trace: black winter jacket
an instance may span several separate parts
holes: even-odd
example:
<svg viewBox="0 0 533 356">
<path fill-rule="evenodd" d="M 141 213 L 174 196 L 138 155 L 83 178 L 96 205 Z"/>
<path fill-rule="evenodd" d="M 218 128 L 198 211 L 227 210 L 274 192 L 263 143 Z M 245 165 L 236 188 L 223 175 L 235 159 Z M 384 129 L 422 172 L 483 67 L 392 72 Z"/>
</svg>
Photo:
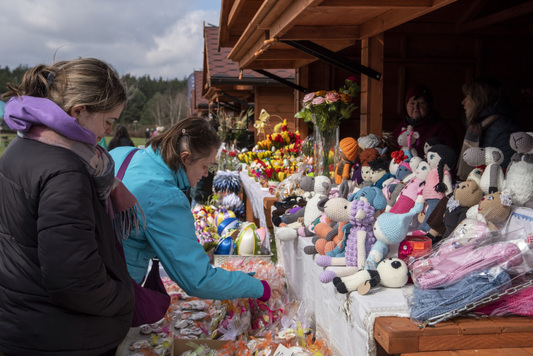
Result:
<svg viewBox="0 0 533 356">
<path fill-rule="evenodd" d="M 128 332 L 134 308 L 134 299 L 131 281 L 125 265 L 116 248 L 116 241 L 110 220 L 103 205 L 97 199 L 96 192 L 86 168 L 80 158 L 69 150 L 44 144 L 33 140 L 15 138 L 0 158 L 0 351 L 12 355 L 97 355 L 116 347 Z"/>
</svg>

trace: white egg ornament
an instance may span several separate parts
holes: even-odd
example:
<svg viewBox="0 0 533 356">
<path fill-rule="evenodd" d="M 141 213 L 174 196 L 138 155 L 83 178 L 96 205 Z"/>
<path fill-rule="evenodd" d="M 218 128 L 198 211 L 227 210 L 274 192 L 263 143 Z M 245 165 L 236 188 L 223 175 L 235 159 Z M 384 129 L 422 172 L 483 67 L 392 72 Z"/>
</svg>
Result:
<svg viewBox="0 0 533 356">
<path fill-rule="evenodd" d="M 238 255 L 244 256 L 248 256 L 255 255 L 259 253 L 259 238 L 256 232 L 257 227 L 254 223 L 248 222 L 241 225 L 240 231 L 237 237 L 236 242 L 236 250 Z"/>
</svg>

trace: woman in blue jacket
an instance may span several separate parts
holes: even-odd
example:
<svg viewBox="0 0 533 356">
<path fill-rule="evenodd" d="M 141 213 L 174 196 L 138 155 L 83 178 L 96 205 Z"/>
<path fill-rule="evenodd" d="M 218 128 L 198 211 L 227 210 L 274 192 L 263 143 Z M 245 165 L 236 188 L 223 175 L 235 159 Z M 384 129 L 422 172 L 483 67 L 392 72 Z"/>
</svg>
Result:
<svg viewBox="0 0 533 356">
<path fill-rule="evenodd" d="M 207 254 L 197 240 L 188 192 L 203 176 L 207 176 L 209 166 L 215 159 L 217 151 L 221 143 L 217 133 L 209 122 L 202 118 L 186 118 L 150 140 L 148 148 L 136 151 L 128 165 L 122 182 L 137 198 L 144 212 L 145 224 L 137 233 L 132 232 L 123 244 L 128 270 L 133 279 L 140 283 L 146 275 L 150 259 L 157 256 L 170 278 L 180 286 L 187 294 L 205 299 L 258 298 L 265 301 L 270 298 L 270 288 L 268 284 L 240 271 L 229 271 L 211 266 Z M 115 175 L 133 147 L 116 147 L 111 153 L 115 163 Z"/>
</svg>

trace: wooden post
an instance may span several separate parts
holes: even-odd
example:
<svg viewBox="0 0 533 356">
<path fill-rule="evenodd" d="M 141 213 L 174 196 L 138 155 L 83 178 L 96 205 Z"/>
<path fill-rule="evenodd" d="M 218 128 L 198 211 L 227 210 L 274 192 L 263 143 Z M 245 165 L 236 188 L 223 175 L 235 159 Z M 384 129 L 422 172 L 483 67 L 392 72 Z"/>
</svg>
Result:
<svg viewBox="0 0 533 356">
<path fill-rule="evenodd" d="M 361 114 L 360 133 L 361 136 L 367 135 L 371 133 L 375 134 L 381 137 L 382 133 L 383 105 L 383 79 L 379 81 L 370 78 L 362 74 L 361 79 L 361 93 L 360 97 L 361 101 L 360 110 Z M 361 64 L 369 67 L 383 74 L 384 62 L 384 39 L 383 32 L 370 38 L 361 40 Z"/>
</svg>

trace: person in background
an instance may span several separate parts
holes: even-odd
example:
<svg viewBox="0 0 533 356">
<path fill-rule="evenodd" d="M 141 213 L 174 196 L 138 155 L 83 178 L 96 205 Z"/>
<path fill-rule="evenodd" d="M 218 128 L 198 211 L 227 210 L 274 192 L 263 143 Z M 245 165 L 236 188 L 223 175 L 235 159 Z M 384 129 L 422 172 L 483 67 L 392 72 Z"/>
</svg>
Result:
<svg viewBox="0 0 533 356">
<path fill-rule="evenodd" d="M 133 142 L 130 137 L 127 127 L 123 125 L 119 124 L 117 124 L 115 128 L 115 132 L 114 135 L 110 141 L 107 148 L 110 151 L 115 148 L 117 147 L 124 146 L 135 146 Z"/>
<path fill-rule="evenodd" d="M 413 146 L 420 157 L 424 157 L 424 146 L 428 138 L 433 137 L 438 138 L 441 143 L 446 145 L 457 151 L 457 143 L 455 137 L 455 132 L 449 124 L 445 122 L 438 112 L 433 108 L 433 96 L 431 91 L 426 86 L 417 84 L 412 86 L 407 90 L 405 98 L 406 116 L 396 127 L 391 133 L 396 143 L 401 131 L 409 125 L 413 126 L 413 130 L 418 132 L 420 136 Z"/>
<path fill-rule="evenodd" d="M 480 77 L 464 83 L 462 90 L 465 97 L 462 102 L 466 118 L 465 123 L 467 127 L 459 159 L 459 163 L 457 175 L 459 179 L 465 180 L 474 167 L 468 166 L 462 157 L 465 150 L 471 147 L 495 147 L 501 150 L 504 155 L 504 159 L 500 166 L 505 169 L 508 165 L 514 152 L 509 143 L 511 134 L 522 130 L 515 120 L 515 111 L 504 93 L 502 84 L 498 79 L 491 77 Z"/>
<path fill-rule="evenodd" d="M 146 142 L 150 139 L 151 135 L 150 129 L 148 128 L 146 128 L 145 131 L 145 142 Z"/>
<path fill-rule="evenodd" d="M 148 143 L 147 148 L 138 150 L 133 154 L 124 174 L 123 181 L 127 188 L 137 197 L 145 215 L 146 226 L 140 228 L 137 234 L 131 233 L 123 244 L 128 269 L 133 279 L 140 282 L 146 275 L 150 259 L 157 257 L 170 278 L 175 282 L 189 295 L 205 299 L 257 298 L 266 302 L 270 297 L 270 287 L 266 281 L 261 281 L 245 273 L 238 271 L 229 271 L 211 266 L 208 256 L 197 239 L 189 194 L 189 189 L 196 186 L 200 179 L 208 175 L 208 167 L 215 159 L 221 141 L 211 124 L 205 118 L 191 117 L 180 121 L 151 139 Z M 116 172 L 134 148 L 128 147 L 119 147 L 110 152 L 117 164 L 115 168 Z"/>
<path fill-rule="evenodd" d="M 106 135 L 111 134 L 113 122 L 118 119 L 124 107 L 127 95 L 116 71 L 103 61 L 91 57 L 32 67 L 25 74 L 20 85 L 9 85 L 1 99 L 7 99 L 5 121 L 18 134 L 0 158 L 0 295 L 0 352 L 9 355 L 113 355 L 129 330 L 134 310 L 134 296 L 132 283 L 123 258 L 117 248 L 117 237 L 108 211 L 125 212 L 134 207 L 134 198 L 114 176 L 112 157 L 96 143 Z M 132 198 L 132 206 L 112 204 L 111 198 L 116 195 Z"/>
</svg>

